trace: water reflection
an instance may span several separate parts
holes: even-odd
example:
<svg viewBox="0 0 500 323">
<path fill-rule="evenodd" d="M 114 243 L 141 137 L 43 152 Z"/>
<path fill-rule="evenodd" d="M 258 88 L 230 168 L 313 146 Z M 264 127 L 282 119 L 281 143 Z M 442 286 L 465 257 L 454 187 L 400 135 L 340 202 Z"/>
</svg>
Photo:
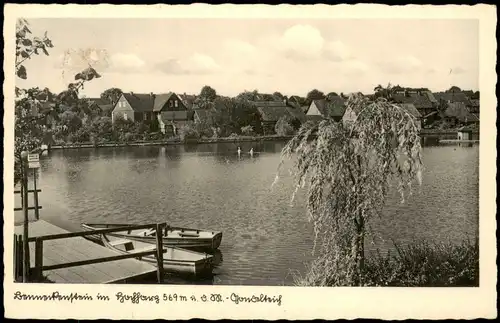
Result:
<svg viewBox="0 0 500 323">
<path fill-rule="evenodd" d="M 167 222 L 175 225 L 224 231 L 224 236 L 219 253 L 214 254 L 217 264 L 212 277 L 203 282 L 214 284 L 286 285 L 294 283 L 289 270 L 303 272 L 305 263 L 312 259 L 313 231 L 305 211 L 305 190 L 299 191 L 294 206 L 289 204 L 294 188 L 292 179 L 285 170 L 279 183 L 271 190 L 284 142 L 263 141 L 199 145 L 188 147 L 176 145 L 68 150 L 53 150 L 48 158 L 40 160 L 42 165 L 39 181 L 41 188 L 42 218 L 71 223 L 78 227 L 83 222 L 116 222 L 139 223 Z M 383 216 L 371 223 L 373 236 L 367 243 L 367 251 L 378 249 L 386 250 L 393 248 L 391 239 L 403 243 L 425 239 L 433 241 L 461 241 L 468 234 L 474 235 L 478 227 L 478 206 L 479 150 L 477 145 L 436 145 L 434 140 L 424 142 L 423 156 L 425 165 L 424 182 L 405 203 L 401 205 L 396 190 L 388 197 Z M 238 145 L 243 151 L 240 159 L 237 154 Z M 252 159 L 248 152 L 252 147 L 255 153 Z"/>
</svg>

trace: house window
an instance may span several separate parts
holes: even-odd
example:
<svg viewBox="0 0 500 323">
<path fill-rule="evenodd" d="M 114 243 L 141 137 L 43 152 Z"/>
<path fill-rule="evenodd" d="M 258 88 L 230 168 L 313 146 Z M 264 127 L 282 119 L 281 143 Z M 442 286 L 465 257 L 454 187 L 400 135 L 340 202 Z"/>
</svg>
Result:
<svg viewBox="0 0 500 323">
<path fill-rule="evenodd" d="M 128 114 L 126 113 L 125 112 L 123 116 L 124 120 L 128 120 Z"/>
<path fill-rule="evenodd" d="M 178 105 L 178 100 L 175 100 L 175 106 L 177 109 Z"/>
</svg>

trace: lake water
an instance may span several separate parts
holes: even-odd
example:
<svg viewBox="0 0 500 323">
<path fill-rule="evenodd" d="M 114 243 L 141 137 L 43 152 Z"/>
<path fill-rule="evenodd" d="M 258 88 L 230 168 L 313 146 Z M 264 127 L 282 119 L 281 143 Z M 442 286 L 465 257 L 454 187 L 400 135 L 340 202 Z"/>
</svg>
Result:
<svg viewBox="0 0 500 323">
<path fill-rule="evenodd" d="M 290 200 L 293 189 L 291 178 L 287 174 L 272 188 L 280 157 L 279 153 L 284 144 L 280 142 L 241 143 L 244 153 L 239 160 L 236 153 L 237 145 L 231 143 L 188 146 L 161 146 L 63 150 L 55 150 L 42 160 L 38 183 L 41 189 L 40 204 L 44 207 L 40 212 L 42 218 L 70 230 L 78 230 L 81 222 L 114 222 L 139 223 L 166 222 L 173 225 L 204 228 L 224 231 L 214 278 L 200 283 L 235 285 L 293 285 L 293 272 L 304 272 L 304 265 L 312 259 L 312 225 L 308 222 L 304 206 L 304 192 L 299 193 L 292 206 Z M 386 250 L 392 248 L 392 240 L 402 244 L 424 240 L 442 242 L 446 241 L 459 242 L 468 236 L 472 238 L 477 234 L 479 213 L 478 208 L 479 146 L 446 146 L 426 145 L 423 152 L 425 167 L 423 186 L 416 188 L 412 197 L 401 205 L 396 194 L 390 195 L 383 217 L 372 222 L 371 227 L 374 234 L 367 242 L 368 252 L 378 249 Z M 166 282 L 186 283 L 190 282 L 169 277 Z M 257 153 L 252 159 L 247 153 L 252 146 Z"/>
</svg>

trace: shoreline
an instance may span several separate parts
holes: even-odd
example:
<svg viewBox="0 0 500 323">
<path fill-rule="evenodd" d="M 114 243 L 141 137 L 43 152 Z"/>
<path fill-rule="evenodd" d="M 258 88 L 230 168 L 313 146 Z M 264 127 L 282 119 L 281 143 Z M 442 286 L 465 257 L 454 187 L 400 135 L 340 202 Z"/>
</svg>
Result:
<svg viewBox="0 0 500 323">
<path fill-rule="evenodd" d="M 52 145 L 49 149 L 67 149 L 90 148 L 109 148 L 116 147 L 139 146 L 175 145 L 195 145 L 199 144 L 222 143 L 248 142 L 263 141 L 284 141 L 293 138 L 293 136 L 260 136 L 256 137 L 252 136 L 253 137 L 216 138 L 188 140 L 184 142 L 180 140 L 171 140 L 149 141 L 137 141 L 125 143 L 114 142 L 112 143 L 99 143 L 95 144 L 91 143 L 76 143 L 61 145 Z"/>
<path fill-rule="evenodd" d="M 51 145 L 49 149 L 69 149 L 92 148 L 112 148 L 117 147 L 140 146 L 176 145 L 196 145 L 200 144 L 223 143 L 248 142 L 265 141 L 283 141 L 290 140 L 293 136 L 242 136 L 238 137 L 210 138 L 205 139 L 189 140 L 184 142 L 180 140 L 173 140 L 169 139 L 165 140 L 145 141 L 137 141 L 122 143 L 118 142 L 100 143 L 72 143 L 60 145 Z M 423 129 L 420 134 L 422 137 L 429 136 L 437 136 L 456 135 L 457 130 L 445 130 Z M 473 133 L 479 133 L 478 129 L 477 131 L 473 131 Z"/>
</svg>

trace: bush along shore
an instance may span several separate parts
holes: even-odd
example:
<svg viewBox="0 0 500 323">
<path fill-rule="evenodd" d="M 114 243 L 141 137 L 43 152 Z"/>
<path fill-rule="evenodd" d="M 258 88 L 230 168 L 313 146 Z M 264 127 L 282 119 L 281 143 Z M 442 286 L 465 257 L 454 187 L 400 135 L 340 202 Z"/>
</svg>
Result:
<svg viewBox="0 0 500 323">
<path fill-rule="evenodd" d="M 362 275 L 360 286 L 387 287 L 479 287 L 479 247 L 478 240 L 472 241 L 468 239 L 459 244 L 443 243 L 435 243 L 421 242 L 404 246 L 394 245 L 395 249 L 384 254 L 377 250 L 374 256 L 367 257 Z M 312 263 L 307 274 L 303 276 L 295 275 L 295 285 L 304 286 L 347 286 L 343 283 L 342 271 L 334 270 L 335 266 L 329 266 L 318 261 Z M 328 267 L 332 270 L 324 270 Z"/>
<path fill-rule="evenodd" d="M 167 145 L 196 144 L 219 143 L 251 142 L 260 141 L 285 141 L 291 139 L 291 136 L 281 136 L 276 135 L 272 136 L 240 136 L 236 137 L 214 138 L 190 139 L 182 140 L 178 138 L 172 138 L 164 140 L 140 140 L 128 142 L 102 142 L 64 143 L 50 146 L 51 149 L 63 149 L 86 148 L 118 147 L 135 146 L 144 146 Z"/>
</svg>

